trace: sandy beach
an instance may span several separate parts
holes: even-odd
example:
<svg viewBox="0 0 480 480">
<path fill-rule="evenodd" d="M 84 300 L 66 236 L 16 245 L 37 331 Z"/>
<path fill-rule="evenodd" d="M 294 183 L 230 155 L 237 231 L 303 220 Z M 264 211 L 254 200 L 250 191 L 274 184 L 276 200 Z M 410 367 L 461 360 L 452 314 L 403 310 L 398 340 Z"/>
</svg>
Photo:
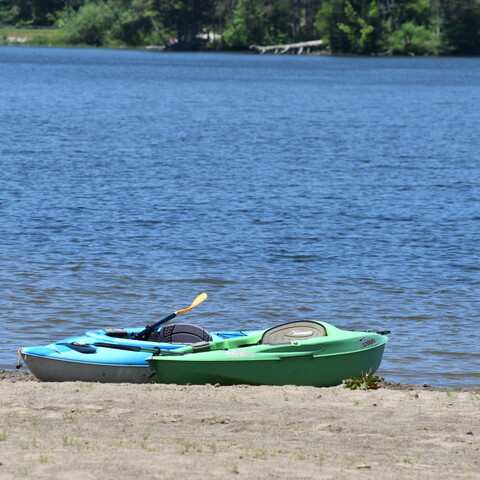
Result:
<svg viewBox="0 0 480 480">
<path fill-rule="evenodd" d="M 422 386 L 384 383 L 379 390 L 352 391 L 340 386 L 331 388 L 246 386 L 222 387 L 210 385 L 200 386 L 109 384 L 75 382 L 59 383 L 40 383 L 28 372 L 0 371 L 0 480 L 24 478 L 86 480 L 93 479 L 186 479 L 221 478 L 290 479 L 400 479 L 478 479 L 480 467 L 480 389 L 435 389 Z"/>
</svg>

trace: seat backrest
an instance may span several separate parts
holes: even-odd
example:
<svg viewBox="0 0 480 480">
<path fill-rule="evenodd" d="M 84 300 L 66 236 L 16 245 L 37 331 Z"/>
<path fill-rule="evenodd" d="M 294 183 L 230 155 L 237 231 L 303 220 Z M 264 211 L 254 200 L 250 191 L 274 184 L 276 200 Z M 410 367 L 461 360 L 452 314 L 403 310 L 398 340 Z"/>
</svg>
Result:
<svg viewBox="0 0 480 480">
<path fill-rule="evenodd" d="M 326 329 L 319 323 L 311 321 L 295 321 L 273 327 L 265 331 L 259 343 L 262 344 L 267 344 L 286 343 L 297 340 L 304 340 L 317 337 L 327 336 Z"/>
<path fill-rule="evenodd" d="M 148 341 L 154 341 L 164 343 L 191 344 L 199 342 L 207 342 L 212 341 L 212 335 L 200 326 L 184 323 L 178 323 L 176 324 L 171 324 L 163 326 L 159 332 L 157 332 L 150 337 Z"/>
</svg>

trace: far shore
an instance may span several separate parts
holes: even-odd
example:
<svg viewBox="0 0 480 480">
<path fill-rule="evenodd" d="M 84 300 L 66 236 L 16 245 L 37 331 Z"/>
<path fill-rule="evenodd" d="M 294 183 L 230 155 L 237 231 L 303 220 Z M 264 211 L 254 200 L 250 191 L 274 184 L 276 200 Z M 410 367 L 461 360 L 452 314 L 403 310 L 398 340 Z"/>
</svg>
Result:
<svg viewBox="0 0 480 480">
<path fill-rule="evenodd" d="M 424 58 L 458 58 L 457 56 L 449 55 L 445 53 L 440 55 L 416 55 L 412 53 L 405 55 L 395 55 L 390 52 L 379 52 L 375 54 L 363 55 L 352 53 L 343 53 L 333 52 L 329 50 L 320 50 L 304 51 L 297 53 L 290 51 L 283 53 L 273 53 L 273 51 L 262 53 L 249 48 L 239 49 L 230 49 L 208 48 L 197 50 L 188 50 L 172 49 L 168 48 L 163 45 L 144 45 L 140 46 L 122 45 L 111 46 L 105 45 L 100 46 L 81 44 L 68 44 L 51 38 L 51 35 L 43 36 L 34 30 L 29 30 L 27 34 L 18 33 L 16 32 L 3 35 L 3 40 L 0 34 L 0 46 L 17 47 L 63 48 L 80 49 L 90 48 L 95 49 L 122 50 L 135 50 L 162 53 L 188 52 L 201 53 L 243 55 L 262 56 L 293 56 L 332 57 L 373 58 L 383 58 L 406 57 L 411 58 L 415 57 Z M 265 46 L 266 49 L 272 49 L 272 46 Z M 37 40 L 31 38 L 35 35 Z"/>
<path fill-rule="evenodd" d="M 39 382 L 27 371 L 0 370 L 0 479 L 7 480 L 22 478 L 75 480 L 135 478 L 146 479 L 247 479 L 373 479 L 476 479 L 480 468 L 480 388 L 444 388 L 385 382 L 376 390 L 349 390 L 342 386 L 326 388 L 288 386 L 279 387 L 242 385 L 226 387 L 212 385 L 194 386 L 151 384 L 106 384 L 79 382 L 49 383 Z"/>
</svg>

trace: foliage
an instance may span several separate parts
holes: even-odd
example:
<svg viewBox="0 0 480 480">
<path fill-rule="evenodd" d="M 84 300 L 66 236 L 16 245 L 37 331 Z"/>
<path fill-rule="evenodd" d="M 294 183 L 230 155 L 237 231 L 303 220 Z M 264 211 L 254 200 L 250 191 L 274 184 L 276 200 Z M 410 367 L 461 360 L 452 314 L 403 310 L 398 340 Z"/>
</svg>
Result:
<svg viewBox="0 0 480 480">
<path fill-rule="evenodd" d="M 275 0 L 271 1 L 263 0 L 239 0 L 234 11 L 231 19 L 228 23 L 223 33 L 224 42 L 227 46 L 234 47 L 244 47 L 253 44 L 261 45 L 270 44 L 280 44 L 288 41 L 290 28 L 289 19 L 288 2 L 283 0 Z"/>
<path fill-rule="evenodd" d="M 343 16 L 343 0 L 328 0 L 323 3 L 316 16 L 315 26 L 318 34 L 324 41 L 328 49 L 337 52 L 345 51 L 344 43 L 346 43 L 344 32 L 338 28 L 338 24 L 342 22 Z"/>
<path fill-rule="evenodd" d="M 227 46 L 236 47 L 246 47 L 249 43 L 260 44 L 264 42 L 267 44 L 273 42 L 268 32 L 268 28 L 263 11 L 262 5 L 260 5 L 254 0 L 239 0 L 233 14 L 233 16 L 223 32 L 224 41 Z"/>
<path fill-rule="evenodd" d="M 64 0 L 0 0 L 0 24 L 7 25 L 25 26 L 29 25 L 42 26 L 50 26 L 55 21 L 57 12 L 63 9 L 65 4 Z"/>
<path fill-rule="evenodd" d="M 443 0 L 443 4 L 444 20 L 443 24 L 444 30 L 444 41 L 450 51 L 457 54 L 470 55 L 480 55 L 480 0 Z"/>
<path fill-rule="evenodd" d="M 392 33 L 386 41 L 386 45 L 389 51 L 395 54 L 436 55 L 441 52 L 441 46 L 440 37 L 433 32 L 427 29 L 427 27 L 410 22 L 406 22 L 396 31 Z"/>
<path fill-rule="evenodd" d="M 0 28 L 0 45 L 10 45 L 15 44 L 39 46 L 61 46 L 65 45 L 61 38 L 58 29 L 51 29 L 13 28 L 9 28 Z"/>
<path fill-rule="evenodd" d="M 369 53 L 375 50 L 375 30 L 374 23 L 378 15 L 378 9 L 375 0 L 370 3 L 368 10 L 364 11 L 360 11 L 352 5 L 352 1 L 346 0 L 344 6 L 344 16 L 343 21 L 337 24 L 338 29 L 344 33 L 349 43 L 351 52 L 364 54 Z"/>
<path fill-rule="evenodd" d="M 385 51 L 391 54 L 439 54 L 446 49 L 439 32 L 442 21 L 440 17 L 440 0 L 399 0 L 395 1 L 385 0 L 326 0 L 318 12 L 316 24 L 317 32 L 334 52 L 368 54 Z M 467 0 L 479 2 L 479 0 Z"/>
<path fill-rule="evenodd" d="M 91 45 L 101 46 L 105 43 L 110 31 L 114 28 L 114 25 L 118 19 L 118 15 L 114 8 L 112 9 L 108 3 L 99 3 L 94 2 L 83 5 L 73 17 L 71 21 L 66 25 L 63 31 L 66 40 L 74 44 L 78 44 L 83 43 Z"/>
<path fill-rule="evenodd" d="M 480 0 L 85 0 L 0 0 L 0 25 L 47 27 L 58 27 L 65 42 L 69 44 L 141 46 L 151 44 L 168 44 L 170 38 L 192 43 L 198 42 L 198 35 L 215 36 L 218 46 L 245 50 L 250 44 L 267 45 L 322 39 L 331 53 L 370 55 L 374 54 L 429 55 L 446 54 L 480 55 Z"/>
<path fill-rule="evenodd" d="M 131 45 L 133 46 L 145 44 L 145 38 L 152 35 L 151 26 L 142 4 L 138 1 L 128 2 L 124 5 L 114 0 L 105 1 L 90 1 L 81 6 L 78 11 L 71 15 L 70 21 L 64 23 L 62 30 L 64 38 L 72 44 L 83 44 L 99 46 Z"/>
<path fill-rule="evenodd" d="M 361 377 L 353 377 L 349 379 L 344 379 L 342 383 L 343 383 L 344 387 L 352 390 L 359 389 L 364 390 L 373 389 L 377 389 L 381 387 L 377 384 L 383 381 L 383 378 L 377 376 L 373 376 L 370 374 L 365 374 Z"/>
<path fill-rule="evenodd" d="M 399 3 L 398 8 L 386 14 L 389 19 L 385 26 L 385 34 L 383 40 L 383 46 L 385 50 L 392 54 L 415 55 L 436 55 L 445 51 L 440 34 L 441 24 L 439 5 L 439 0 L 423 0 L 405 1 Z"/>
</svg>

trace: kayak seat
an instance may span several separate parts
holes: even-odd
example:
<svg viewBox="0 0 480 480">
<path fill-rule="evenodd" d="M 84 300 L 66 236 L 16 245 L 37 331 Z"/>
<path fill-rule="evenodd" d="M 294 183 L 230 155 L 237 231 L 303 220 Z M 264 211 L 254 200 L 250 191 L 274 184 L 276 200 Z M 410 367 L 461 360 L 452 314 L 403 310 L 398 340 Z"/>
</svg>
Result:
<svg viewBox="0 0 480 480">
<path fill-rule="evenodd" d="M 126 338 L 128 337 L 128 333 L 125 329 L 121 328 L 105 328 L 104 330 L 107 336 L 118 338 Z"/>
<path fill-rule="evenodd" d="M 189 344 L 212 341 L 212 337 L 210 333 L 201 327 L 195 325 L 184 323 L 180 323 L 176 324 L 164 325 L 158 332 L 154 332 L 150 337 L 148 341 L 152 341 L 162 343 Z"/>
<path fill-rule="evenodd" d="M 258 344 L 276 345 L 275 344 L 286 344 L 296 340 L 304 340 L 312 338 L 327 336 L 326 329 L 319 323 L 311 321 L 295 321 L 273 327 L 265 331 Z"/>
</svg>

